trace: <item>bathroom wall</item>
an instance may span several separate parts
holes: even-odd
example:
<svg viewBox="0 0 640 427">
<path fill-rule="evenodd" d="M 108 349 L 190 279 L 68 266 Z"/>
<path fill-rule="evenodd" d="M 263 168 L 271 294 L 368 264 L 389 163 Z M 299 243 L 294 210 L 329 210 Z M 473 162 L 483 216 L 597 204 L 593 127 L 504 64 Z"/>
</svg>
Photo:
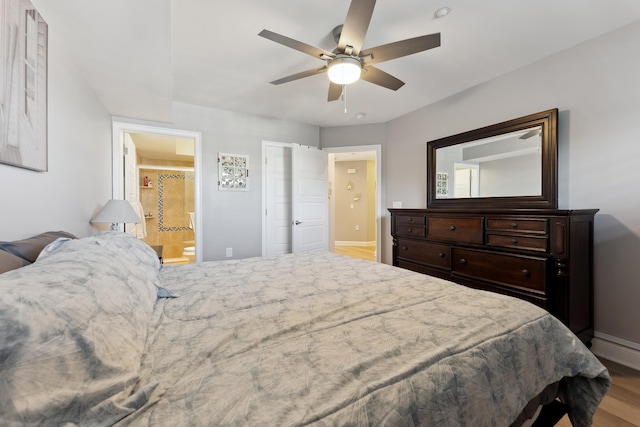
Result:
<svg viewBox="0 0 640 427">
<path fill-rule="evenodd" d="M 341 161 L 335 162 L 335 241 L 346 244 L 375 242 L 375 162 L 363 161 Z M 369 169 L 373 169 L 373 183 L 369 183 L 370 174 Z M 348 173 L 351 168 L 356 173 Z M 373 210 L 368 209 L 373 205 Z"/>
<path fill-rule="evenodd" d="M 195 211 L 194 196 L 194 173 L 190 171 L 168 170 L 158 165 L 158 169 L 140 169 L 139 175 L 140 189 L 140 201 L 144 210 L 147 236 L 142 240 L 152 246 L 162 246 L 165 263 L 180 262 L 187 262 L 183 257 L 183 251 L 185 247 L 194 245 L 194 230 L 190 228 L 189 213 Z M 193 163 L 170 161 L 159 161 L 148 159 L 141 159 L 140 163 L 146 165 L 152 165 L 160 163 L 164 166 L 180 166 L 193 167 Z M 152 185 L 144 186 L 145 176 Z"/>
</svg>

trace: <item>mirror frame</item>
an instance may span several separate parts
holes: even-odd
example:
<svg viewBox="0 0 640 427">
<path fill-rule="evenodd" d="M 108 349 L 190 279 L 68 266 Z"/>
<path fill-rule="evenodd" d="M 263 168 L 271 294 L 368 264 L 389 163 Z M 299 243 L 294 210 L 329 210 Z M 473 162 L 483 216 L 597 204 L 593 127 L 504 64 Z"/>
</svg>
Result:
<svg viewBox="0 0 640 427">
<path fill-rule="evenodd" d="M 489 209 L 515 208 L 526 209 L 557 209 L 557 130 L 558 108 L 541 112 L 439 139 L 427 142 L 427 209 L 434 209 Z M 542 187 L 541 195 L 529 196 L 457 198 L 441 199 L 436 199 L 436 149 L 495 136 L 532 127 L 542 125 L 541 141 L 542 157 L 541 171 L 542 177 Z"/>
</svg>

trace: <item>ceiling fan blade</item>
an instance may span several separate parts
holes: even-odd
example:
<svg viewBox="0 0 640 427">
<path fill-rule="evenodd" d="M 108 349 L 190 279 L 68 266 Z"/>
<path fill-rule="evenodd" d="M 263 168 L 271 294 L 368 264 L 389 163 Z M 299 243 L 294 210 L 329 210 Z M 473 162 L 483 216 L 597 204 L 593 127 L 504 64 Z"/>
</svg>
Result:
<svg viewBox="0 0 640 427">
<path fill-rule="evenodd" d="M 346 54 L 358 55 L 362 47 L 363 41 L 367 31 L 376 2 L 375 0 L 352 0 L 344 23 L 338 44 L 337 52 L 344 53 L 347 46 L 351 46 L 353 48 L 351 53 Z"/>
<path fill-rule="evenodd" d="M 293 39 L 265 29 L 263 29 L 258 35 L 275 42 L 299 51 L 320 59 L 326 59 L 322 57 L 324 56 L 331 58 L 335 57 L 334 53 L 310 45 Z"/>
<path fill-rule="evenodd" d="M 328 95 L 328 102 L 334 101 L 339 99 L 342 93 L 343 87 L 342 85 L 336 84 L 332 82 L 330 82 L 329 90 Z"/>
<path fill-rule="evenodd" d="M 289 82 L 303 78 L 322 73 L 327 71 L 327 65 L 320 67 L 311 69 L 294 74 L 271 82 L 270 83 L 274 85 L 277 85 Z"/>
<path fill-rule="evenodd" d="M 441 46 L 441 38 L 439 32 L 434 34 L 426 35 L 400 41 L 379 46 L 362 51 L 360 55 L 363 59 L 365 65 L 370 65 L 409 55 L 437 47 Z"/>
<path fill-rule="evenodd" d="M 519 137 L 519 139 L 526 140 L 524 139 L 528 139 L 534 136 L 536 136 L 540 134 L 540 129 L 534 129 L 532 130 L 527 132 Z"/>
<path fill-rule="evenodd" d="M 405 83 L 393 76 L 375 67 L 371 66 L 366 66 L 363 71 L 361 75 L 361 79 L 395 91 L 402 87 Z"/>
</svg>

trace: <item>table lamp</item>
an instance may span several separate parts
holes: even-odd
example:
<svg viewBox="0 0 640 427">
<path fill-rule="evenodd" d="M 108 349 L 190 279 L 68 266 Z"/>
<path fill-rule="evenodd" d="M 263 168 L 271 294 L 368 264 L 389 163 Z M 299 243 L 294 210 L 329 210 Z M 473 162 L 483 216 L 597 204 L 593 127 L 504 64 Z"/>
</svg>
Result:
<svg viewBox="0 0 640 427">
<path fill-rule="evenodd" d="M 111 223 L 111 230 L 114 231 L 119 229 L 119 223 L 140 223 L 141 219 L 136 213 L 129 201 L 125 200 L 111 199 L 105 205 L 90 221 L 92 223 Z"/>
</svg>

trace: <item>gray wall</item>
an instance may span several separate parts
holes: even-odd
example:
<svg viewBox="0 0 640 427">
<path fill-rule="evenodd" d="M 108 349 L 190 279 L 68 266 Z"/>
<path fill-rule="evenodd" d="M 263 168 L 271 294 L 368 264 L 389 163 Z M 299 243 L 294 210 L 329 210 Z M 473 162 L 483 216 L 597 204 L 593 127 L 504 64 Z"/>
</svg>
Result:
<svg viewBox="0 0 640 427">
<path fill-rule="evenodd" d="M 36 172 L 0 164 L 0 239 L 13 240 L 28 237 L 41 232 L 52 230 L 65 230 L 79 236 L 86 236 L 95 232 L 88 220 L 111 198 L 111 118 L 92 89 L 87 84 L 64 50 L 55 34 L 49 34 L 48 92 L 48 172 Z"/>
<path fill-rule="evenodd" d="M 262 255 L 262 165 L 261 161 L 263 140 L 317 146 L 319 141 L 319 127 L 310 125 L 289 122 L 175 102 L 172 107 L 174 120 L 171 124 L 121 119 L 119 121 L 202 132 L 202 168 L 203 260 L 216 260 L 225 259 L 225 248 L 233 247 L 233 258 L 244 258 Z M 218 174 L 217 157 L 221 153 L 249 155 L 249 192 L 217 191 Z"/>
<path fill-rule="evenodd" d="M 386 139 L 384 143 L 383 170 L 386 207 L 396 200 L 402 201 L 404 207 L 426 207 L 426 141 L 435 139 L 552 108 L 559 107 L 559 208 L 600 208 L 595 223 L 595 312 L 596 331 L 634 343 L 640 349 L 640 311 L 637 307 L 640 296 L 640 288 L 636 265 L 640 251 L 640 177 L 636 165 L 640 157 L 640 83 L 640 57 L 637 53 L 640 45 L 640 21 L 597 38 L 391 121 L 386 124 Z M 387 217 L 385 222 L 383 261 L 391 263 L 391 243 Z M 341 140 L 340 129 L 331 131 L 331 143 Z M 343 129 L 345 143 L 354 134 L 352 129 Z M 325 145 L 322 131 L 320 144 Z"/>
<path fill-rule="evenodd" d="M 480 195 L 483 197 L 498 197 L 518 195 L 540 195 L 542 188 L 542 178 L 540 173 L 541 157 L 540 152 L 531 154 L 484 162 L 480 163 L 480 176 L 479 180 L 480 188 Z M 510 179 L 503 179 L 506 175 Z"/>
</svg>

